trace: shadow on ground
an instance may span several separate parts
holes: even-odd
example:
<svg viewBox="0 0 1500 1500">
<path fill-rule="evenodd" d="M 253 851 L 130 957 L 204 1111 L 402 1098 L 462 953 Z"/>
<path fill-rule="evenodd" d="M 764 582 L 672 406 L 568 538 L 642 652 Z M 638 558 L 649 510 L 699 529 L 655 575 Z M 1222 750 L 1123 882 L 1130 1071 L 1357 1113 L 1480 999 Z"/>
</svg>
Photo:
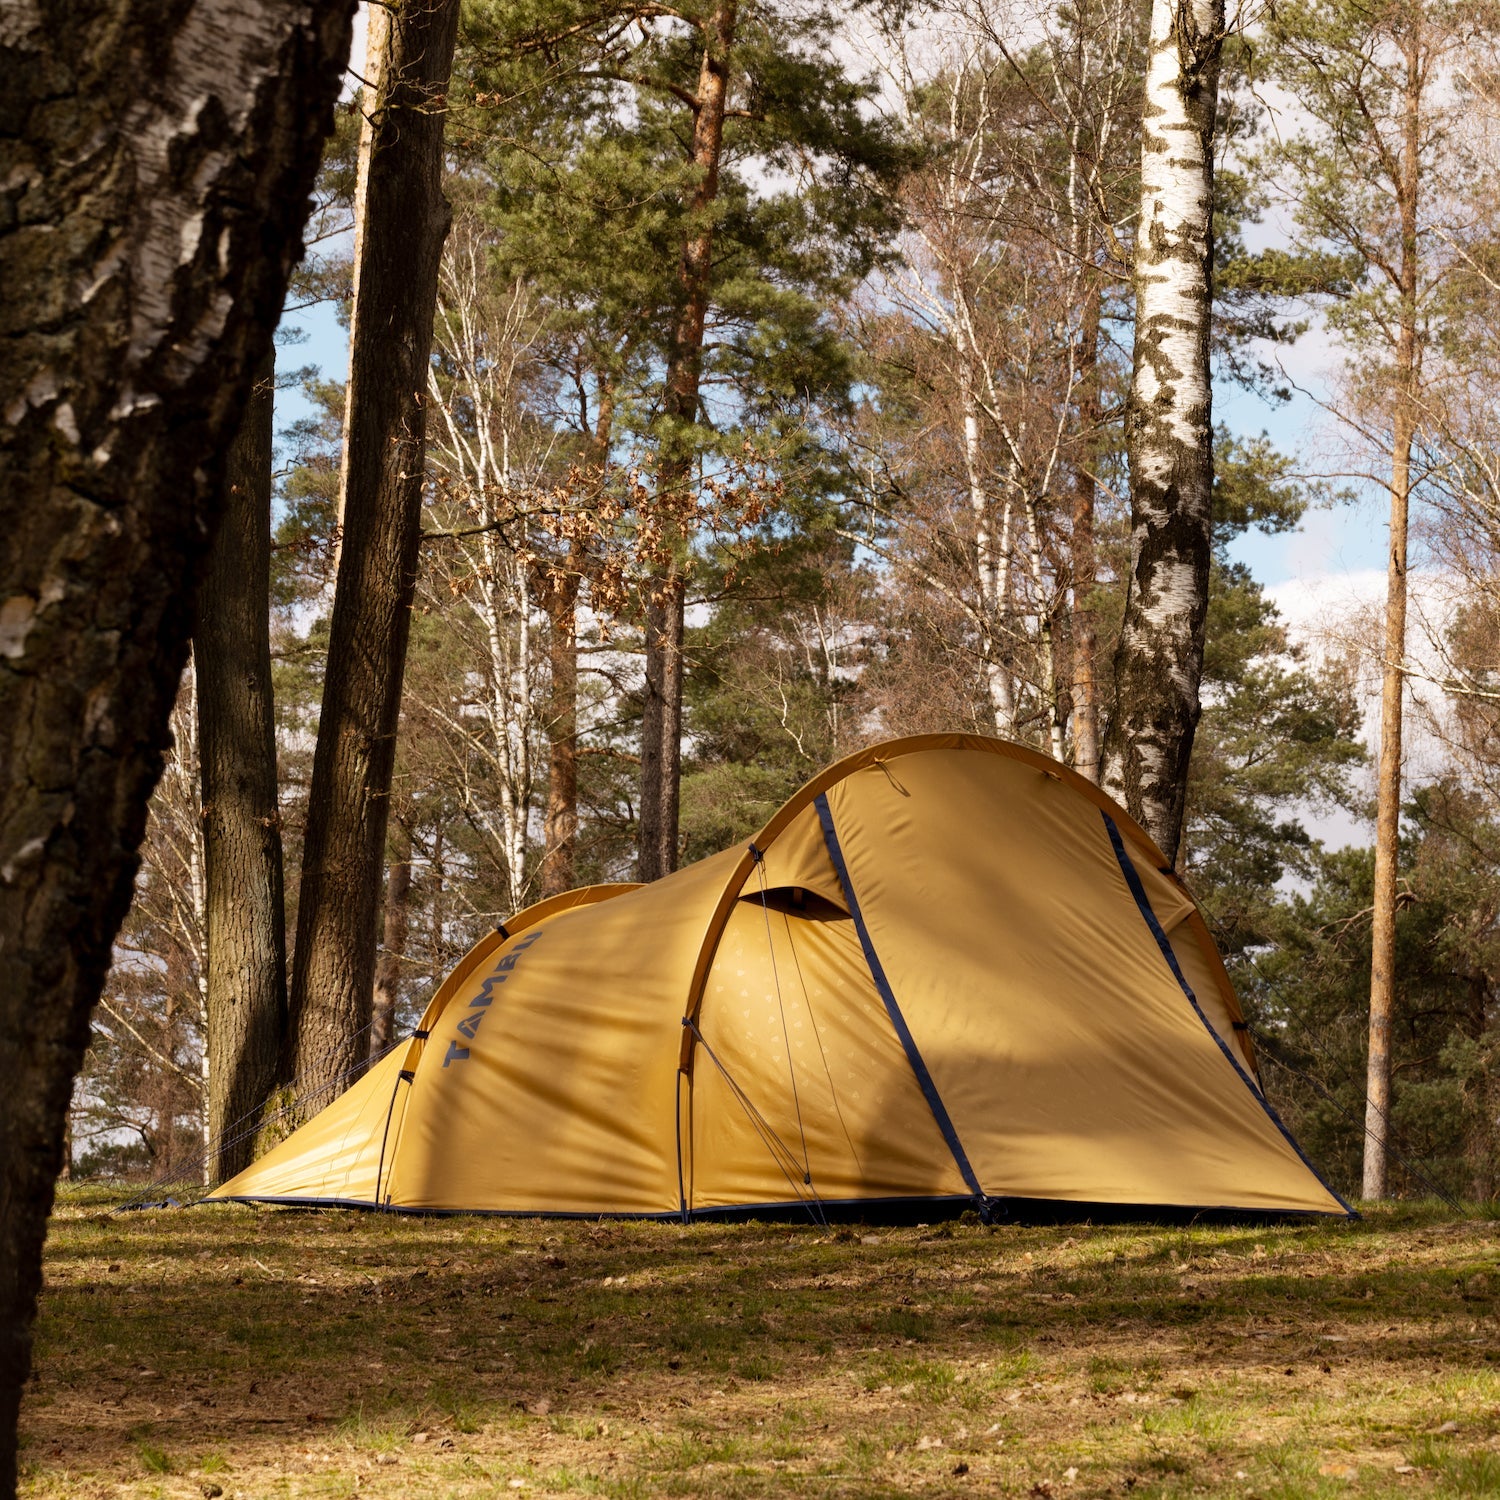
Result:
<svg viewBox="0 0 1500 1500">
<path fill-rule="evenodd" d="M 555 1495 L 1247 1495 L 1500 1495 L 1500 1236 L 1491 1222 L 1448 1222 L 1423 1208 L 1377 1214 L 1363 1222 L 1241 1227 L 923 1225 L 892 1229 L 431 1219 L 220 1207 L 112 1215 L 74 1198 L 61 1208 L 49 1248 L 36 1376 L 23 1413 L 23 1493 L 39 1496 Z"/>
</svg>

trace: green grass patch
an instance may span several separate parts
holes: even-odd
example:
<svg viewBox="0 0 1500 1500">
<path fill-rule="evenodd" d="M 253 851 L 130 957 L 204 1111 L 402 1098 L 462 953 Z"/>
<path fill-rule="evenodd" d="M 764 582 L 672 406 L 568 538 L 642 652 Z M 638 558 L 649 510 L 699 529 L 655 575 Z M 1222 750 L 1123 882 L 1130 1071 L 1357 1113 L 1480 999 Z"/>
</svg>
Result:
<svg viewBox="0 0 1500 1500">
<path fill-rule="evenodd" d="M 969 1222 L 845 1231 L 773 1224 L 695 1225 L 439 1219 L 225 1207 L 113 1215 L 95 1188 L 63 1191 L 48 1250 L 34 1377 L 23 1406 L 23 1493 L 33 1500 L 190 1497 L 216 1484 L 230 1497 L 348 1496 L 456 1500 L 504 1495 L 796 1497 L 835 1500 L 904 1496 L 1189 1497 L 1447 1496 L 1500 1494 L 1500 1227 L 1490 1218 L 1461 1222 L 1431 1206 L 1396 1205 L 1351 1225 L 995 1227 Z"/>
</svg>

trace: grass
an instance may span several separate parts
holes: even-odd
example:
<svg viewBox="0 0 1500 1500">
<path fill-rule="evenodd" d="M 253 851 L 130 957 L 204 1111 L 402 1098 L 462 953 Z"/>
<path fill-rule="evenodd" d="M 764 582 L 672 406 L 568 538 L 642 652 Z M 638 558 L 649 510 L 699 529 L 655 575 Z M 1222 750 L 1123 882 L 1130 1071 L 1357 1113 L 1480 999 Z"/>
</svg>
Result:
<svg viewBox="0 0 1500 1500">
<path fill-rule="evenodd" d="M 49 1243 L 34 1378 L 23 1409 L 22 1494 L 35 1497 L 259 1497 L 698 1496 L 1188 1496 L 1500 1496 L 1500 1226 L 1415 1206 L 1375 1211 L 1360 1223 L 1170 1229 L 1138 1225 L 986 1228 L 972 1223 L 855 1232 L 769 1224 L 695 1226 L 406 1217 L 221 1207 L 114 1215 L 97 1189 L 64 1192 Z"/>
</svg>

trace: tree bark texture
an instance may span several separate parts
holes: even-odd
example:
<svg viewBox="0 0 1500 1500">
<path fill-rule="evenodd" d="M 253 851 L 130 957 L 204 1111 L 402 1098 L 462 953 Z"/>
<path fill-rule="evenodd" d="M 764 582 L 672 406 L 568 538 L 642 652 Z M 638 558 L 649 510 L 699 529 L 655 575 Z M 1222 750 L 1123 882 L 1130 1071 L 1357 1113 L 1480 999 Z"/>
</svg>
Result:
<svg viewBox="0 0 1500 1500">
<path fill-rule="evenodd" d="M 1115 658 L 1115 703 L 1103 749 L 1104 785 L 1150 833 L 1169 860 L 1176 860 L 1188 767 L 1199 712 L 1211 545 L 1212 438 L 1209 351 L 1211 303 L 1213 137 L 1225 13 L 1222 0 L 1153 0 L 1142 129 L 1141 213 L 1135 250 L 1136 316 L 1129 426 L 1132 525 L 1131 566 L 1121 634 Z"/>
<path fill-rule="evenodd" d="M 703 29 L 703 52 L 695 101 L 690 154 L 697 176 L 690 204 L 680 270 L 680 304 L 671 335 L 665 379 L 661 448 L 658 466 L 658 501 L 668 515 L 688 516 L 694 457 L 688 434 L 697 417 L 704 336 L 711 289 L 714 209 L 717 198 L 738 0 L 718 0 Z M 645 628 L 646 673 L 642 725 L 640 805 L 638 823 L 638 875 L 645 882 L 672 872 L 677 864 L 681 765 L 682 700 L 686 554 L 691 535 L 679 534 L 679 558 L 660 580 L 647 609 Z"/>
<path fill-rule="evenodd" d="M 1009 622 L 1013 497 L 1008 485 L 1000 503 L 1001 519 L 997 534 L 986 476 L 989 471 L 982 446 L 979 399 L 971 363 L 979 354 L 972 346 L 958 352 L 960 399 L 963 422 L 965 475 L 974 534 L 975 577 L 981 623 L 980 640 L 987 709 L 997 735 L 1010 738 L 1015 732 L 1015 686 L 1005 657 Z"/>
<path fill-rule="evenodd" d="M 274 354 L 262 360 L 242 423 L 228 452 L 220 522 L 198 590 L 194 636 L 205 864 L 209 1181 L 222 1182 L 250 1164 L 254 1143 L 249 1121 L 275 1088 L 286 1023 L 286 967 L 282 849 L 269 632 L 270 520 L 273 455 Z"/>
<path fill-rule="evenodd" d="M 1378 771 L 1366 1112 L 1362 1197 L 1377 1201 L 1387 1196 L 1388 1121 L 1391 1103 L 1391 1034 L 1396 988 L 1395 960 L 1402 749 L 1406 607 L 1407 533 L 1412 425 L 1404 403 L 1396 425 L 1392 483 Z"/>
<path fill-rule="evenodd" d="M 169 8 L 134 0 L 12 0 L 0 18 L 0 466 L 0 1077 L 0 1497 L 15 1493 L 17 1409 L 28 1366 L 45 1228 L 62 1153 L 66 1112 L 115 936 L 131 897 L 148 798 L 161 769 L 169 716 L 189 644 L 193 581 L 216 517 L 224 455 L 280 310 L 349 46 L 353 4 L 183 0 Z"/>
<path fill-rule="evenodd" d="M 369 171 L 386 49 L 390 32 L 390 13 L 384 5 L 368 6 L 363 80 L 358 98 L 361 115 L 353 209 L 353 248 L 349 334 L 351 368 L 349 374 L 351 382 L 356 322 L 360 298 L 359 290 Z M 335 520 L 338 536 L 342 534 L 343 512 L 348 484 L 348 409 L 346 405 L 344 441 L 340 453 L 340 479 L 336 502 Z"/>
<path fill-rule="evenodd" d="M 1399 316 L 1396 345 L 1387 595 L 1382 672 L 1381 735 L 1378 767 L 1365 1143 L 1362 1194 L 1369 1201 L 1387 1197 L 1389 1119 L 1391 1104 L 1391 1035 L 1396 993 L 1396 933 L 1407 600 L 1408 526 L 1412 448 L 1415 439 L 1420 355 L 1418 336 L 1420 136 L 1424 75 L 1421 33 L 1406 32 L 1406 81 L 1402 109 L 1402 146 L 1395 176 L 1403 245 L 1398 268 Z"/>
<path fill-rule="evenodd" d="M 1093 598 L 1097 583 L 1097 556 L 1095 530 L 1098 435 L 1103 419 L 1098 372 L 1098 350 L 1100 334 L 1100 290 L 1093 282 L 1086 288 L 1079 367 L 1078 398 L 1079 442 L 1073 468 L 1070 562 L 1072 591 L 1072 659 L 1073 767 L 1096 785 L 1101 774 L 1098 718 L 1097 637 Z"/>
<path fill-rule="evenodd" d="M 563 893 L 575 885 L 575 856 L 577 832 L 577 699 L 578 677 L 577 644 L 577 605 L 583 561 L 581 545 L 571 545 L 565 573 L 548 581 L 544 598 L 549 627 L 548 642 L 549 677 L 548 734 L 549 745 L 548 792 L 544 830 L 545 844 L 541 868 L 541 895 L 545 897 Z"/>
<path fill-rule="evenodd" d="M 656 583 L 656 594 L 648 604 L 645 621 L 645 702 L 642 721 L 641 790 L 638 831 L 638 878 L 644 882 L 660 878 L 676 869 L 680 804 L 681 751 L 681 718 L 685 624 L 685 585 L 680 566 L 675 566 Z"/>
<path fill-rule="evenodd" d="M 400 973 L 408 939 L 412 874 L 409 840 L 404 829 L 399 829 L 395 838 L 397 857 L 388 865 L 382 943 L 376 969 L 369 1054 L 372 1061 L 384 1054 L 393 1039 L 399 1000 Z"/>
<path fill-rule="evenodd" d="M 403 676 L 420 541 L 428 373 L 440 257 L 452 215 L 441 188 L 446 97 L 457 27 L 459 0 L 405 0 L 391 8 L 380 91 L 374 114 L 347 402 L 344 522 L 305 838 L 291 998 L 287 1077 L 304 1101 L 317 1105 L 362 1066 L 368 1057 L 381 881 Z"/>
</svg>

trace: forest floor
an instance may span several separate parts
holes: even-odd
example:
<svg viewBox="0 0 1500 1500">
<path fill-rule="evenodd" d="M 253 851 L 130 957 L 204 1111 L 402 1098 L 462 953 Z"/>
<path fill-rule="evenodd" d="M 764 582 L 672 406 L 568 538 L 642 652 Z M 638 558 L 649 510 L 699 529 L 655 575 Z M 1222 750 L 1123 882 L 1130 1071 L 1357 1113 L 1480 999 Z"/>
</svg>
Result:
<svg viewBox="0 0 1500 1500">
<path fill-rule="evenodd" d="M 360 1496 L 978 1496 L 1457 1496 L 1500 1495 L 1500 1225 L 1414 1205 L 1374 1212 L 1360 1222 L 1244 1227 L 996 1227 L 961 1222 L 894 1229 L 435 1219 L 223 1206 L 110 1214 L 97 1191 L 64 1191 L 49 1243 L 34 1378 L 23 1409 L 22 1494 L 35 1497 Z"/>
</svg>

